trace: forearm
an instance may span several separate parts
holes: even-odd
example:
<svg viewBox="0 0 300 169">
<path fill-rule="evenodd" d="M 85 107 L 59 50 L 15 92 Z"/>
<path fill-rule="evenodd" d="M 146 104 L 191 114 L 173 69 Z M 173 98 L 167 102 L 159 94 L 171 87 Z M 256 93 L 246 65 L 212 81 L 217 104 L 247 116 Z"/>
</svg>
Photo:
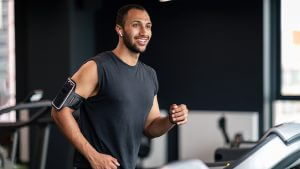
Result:
<svg viewBox="0 0 300 169">
<path fill-rule="evenodd" d="M 73 145 L 77 150 L 89 160 L 91 160 L 92 156 L 96 151 L 90 144 L 82 134 L 77 123 L 72 114 L 72 112 L 70 109 L 66 109 L 59 112 L 56 112 L 53 108 L 51 114 L 51 115 L 54 121 L 62 132 Z"/>
<path fill-rule="evenodd" d="M 151 138 L 159 137 L 160 136 L 164 134 L 169 131 L 169 130 L 175 126 L 175 125 L 171 123 L 168 116 L 164 117 L 160 116 L 153 120 L 153 121 L 145 130 L 145 135 Z"/>
</svg>

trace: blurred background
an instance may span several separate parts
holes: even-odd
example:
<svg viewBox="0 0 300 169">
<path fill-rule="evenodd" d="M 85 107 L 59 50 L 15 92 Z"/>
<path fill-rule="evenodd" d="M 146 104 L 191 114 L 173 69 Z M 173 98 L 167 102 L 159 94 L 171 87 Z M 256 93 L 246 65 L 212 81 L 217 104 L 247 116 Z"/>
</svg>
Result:
<svg viewBox="0 0 300 169">
<path fill-rule="evenodd" d="M 299 21 L 300 13 L 297 8 L 300 4 L 298 0 L 232 0 L 226 1 L 212 0 L 208 1 L 178 0 L 161 1 L 131 0 L 45 0 L 41 1 L 31 0 L 0 0 L 0 109 L 22 102 L 31 91 L 38 89 L 42 90 L 44 99 L 52 99 L 68 77 L 72 75 L 86 59 L 90 58 L 101 52 L 113 49 L 117 44 L 118 37 L 114 30 L 116 10 L 124 4 L 136 3 L 144 6 L 149 13 L 153 24 L 153 35 L 146 52 L 139 58 L 156 70 L 160 86 L 158 96 L 160 107 L 163 113 L 173 103 L 188 105 L 190 112 L 190 120 L 187 125 L 173 129 L 166 135 L 152 141 L 150 150 L 139 162 L 140 167 L 155 167 L 175 160 L 197 158 L 207 161 L 213 161 L 215 149 L 226 145 L 226 140 L 219 127 L 221 118 L 226 119 L 226 129 L 231 139 L 238 133 L 248 140 L 257 140 L 270 127 L 281 123 L 300 119 L 300 25 Z M 22 129 L 17 143 L 16 162 L 28 168 L 36 168 L 38 162 L 35 157 L 39 157 L 41 153 L 46 153 L 45 169 L 72 168 L 73 149 L 54 124 L 49 121 L 49 137 L 39 136 L 45 132 L 40 125 L 33 125 Z M 22 113 L 10 112 L 0 116 L 1 122 L 13 122 L 30 119 L 33 115 L 30 110 Z M 37 151 L 37 146 L 47 138 L 47 152 Z"/>
</svg>

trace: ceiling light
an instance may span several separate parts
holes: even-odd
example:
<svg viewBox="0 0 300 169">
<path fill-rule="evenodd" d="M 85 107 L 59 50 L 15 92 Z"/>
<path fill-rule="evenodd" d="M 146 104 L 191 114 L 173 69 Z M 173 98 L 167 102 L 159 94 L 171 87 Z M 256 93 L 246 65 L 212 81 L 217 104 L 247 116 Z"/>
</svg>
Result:
<svg viewBox="0 0 300 169">
<path fill-rule="evenodd" d="M 173 0 L 159 0 L 159 2 L 168 2 Z"/>
</svg>

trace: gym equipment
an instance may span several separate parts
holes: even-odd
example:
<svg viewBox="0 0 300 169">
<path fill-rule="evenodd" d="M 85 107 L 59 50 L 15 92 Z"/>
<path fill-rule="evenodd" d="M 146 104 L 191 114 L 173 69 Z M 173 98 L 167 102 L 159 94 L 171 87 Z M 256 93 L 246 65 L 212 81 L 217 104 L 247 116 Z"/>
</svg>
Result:
<svg viewBox="0 0 300 169">
<path fill-rule="evenodd" d="M 171 163 L 160 168 L 161 169 L 210 169 L 200 160 L 194 159 L 190 159 L 190 160 L 175 162 Z"/>
<path fill-rule="evenodd" d="M 20 103 L 14 106 L 8 107 L 0 110 L 0 115 L 12 111 L 18 112 L 18 110 L 39 108 L 31 117 L 28 121 L 6 122 L 0 123 L 0 141 L 3 141 L 4 143 L 8 143 L 12 134 L 13 136 L 12 147 L 9 153 L 7 153 L 4 149 L 0 147 L 2 151 L 0 151 L 0 169 L 10 169 L 14 168 L 16 156 L 17 146 L 19 134 L 19 129 L 22 127 L 31 125 L 37 123 L 39 119 L 49 111 L 51 107 L 51 101 L 48 100 L 36 101 L 42 98 L 42 90 L 38 90 L 33 92 Z M 40 167 L 41 169 L 45 168 L 45 163 L 47 151 L 48 139 L 50 130 L 49 125 L 46 125 L 45 128 L 43 143 L 43 148 L 40 163 Z M 34 101 L 29 103 L 24 103 L 28 101 Z M 10 154 L 10 159 L 7 155 Z"/>
<path fill-rule="evenodd" d="M 280 125 L 275 126 L 267 131 L 254 147 L 247 152 L 236 160 L 227 162 L 213 163 L 205 163 L 211 169 L 273 169 L 280 169 L 291 168 L 296 166 L 300 164 L 300 123 L 291 122 L 289 123 L 284 123 Z M 190 163 L 186 163 L 183 167 L 188 168 L 189 164 Z M 192 169 L 203 169 L 199 167 L 197 167 Z M 184 163 L 176 163 L 181 165 Z M 176 164 L 171 165 L 174 167 Z"/>
<path fill-rule="evenodd" d="M 7 160 L 8 157 L 7 152 L 5 149 L 0 146 L 0 169 L 13 169 L 13 165 L 11 161 Z"/>
<path fill-rule="evenodd" d="M 141 139 L 140 150 L 139 148 L 138 156 L 138 160 L 137 164 L 136 169 L 143 169 L 143 165 L 144 159 L 148 157 L 151 151 L 151 147 L 152 143 L 151 144 L 151 139 L 143 135 Z"/>
<path fill-rule="evenodd" d="M 289 168 L 298 165 L 300 162 L 299 160 L 300 156 L 300 123 L 290 122 L 292 123 L 285 123 L 274 127 L 268 130 L 260 140 L 258 144 L 252 148 L 249 152 L 237 160 L 231 163 L 227 168 L 242 169 L 251 169 L 249 168 L 262 169 L 269 168 L 276 169 Z"/>
<path fill-rule="evenodd" d="M 223 116 L 219 119 L 218 124 L 218 125 L 223 135 L 225 142 L 229 147 L 225 147 L 219 148 L 215 151 L 215 160 L 216 162 L 229 161 L 235 160 L 246 153 L 252 149 L 250 148 L 254 146 L 258 143 L 257 142 L 251 141 L 245 141 L 242 134 L 238 133 L 235 136 L 233 140 L 230 140 L 226 128 L 226 118 Z"/>
</svg>

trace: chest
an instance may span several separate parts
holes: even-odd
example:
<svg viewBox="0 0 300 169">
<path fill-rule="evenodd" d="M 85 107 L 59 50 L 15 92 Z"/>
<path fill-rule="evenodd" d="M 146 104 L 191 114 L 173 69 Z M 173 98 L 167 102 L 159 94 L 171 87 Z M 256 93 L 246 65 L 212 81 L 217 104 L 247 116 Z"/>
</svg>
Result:
<svg viewBox="0 0 300 169">
<path fill-rule="evenodd" d="M 106 71 L 105 76 L 103 87 L 103 94 L 107 99 L 116 104 L 122 107 L 123 106 L 141 108 L 149 109 L 149 106 L 151 106 L 153 101 L 155 88 L 154 84 L 153 79 L 150 74 L 146 71 L 142 69 L 132 70 L 119 70 L 117 69 L 113 71 Z"/>
</svg>

